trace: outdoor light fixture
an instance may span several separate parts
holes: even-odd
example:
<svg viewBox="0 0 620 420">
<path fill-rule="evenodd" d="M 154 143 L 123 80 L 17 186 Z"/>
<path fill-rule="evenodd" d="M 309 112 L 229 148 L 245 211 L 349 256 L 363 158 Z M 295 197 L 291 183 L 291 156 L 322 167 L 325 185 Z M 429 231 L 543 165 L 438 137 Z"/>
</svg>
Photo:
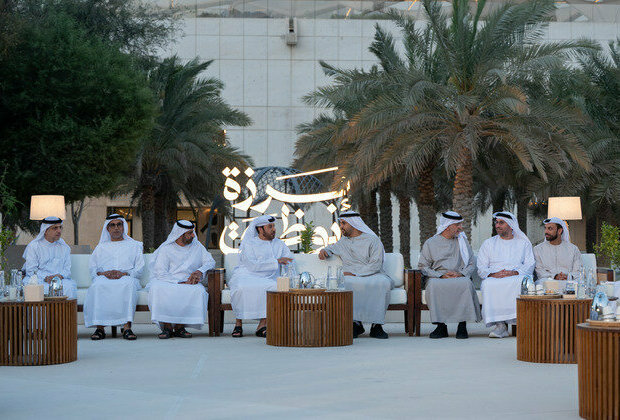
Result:
<svg viewBox="0 0 620 420">
<path fill-rule="evenodd" d="M 30 216 L 30 220 L 42 220 L 47 217 L 57 217 L 63 220 L 66 218 L 65 200 L 63 195 L 31 195 Z"/>
<path fill-rule="evenodd" d="M 564 220 L 582 220 L 582 215 L 580 197 L 549 197 L 548 206 L 548 217 L 558 217 Z"/>
</svg>

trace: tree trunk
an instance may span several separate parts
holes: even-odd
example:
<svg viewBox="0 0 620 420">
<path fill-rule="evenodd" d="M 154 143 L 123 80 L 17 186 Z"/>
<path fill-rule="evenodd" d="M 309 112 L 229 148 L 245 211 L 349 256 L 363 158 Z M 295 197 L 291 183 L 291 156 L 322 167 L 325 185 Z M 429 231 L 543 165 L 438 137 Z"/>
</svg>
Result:
<svg viewBox="0 0 620 420">
<path fill-rule="evenodd" d="M 166 204 L 164 196 L 158 193 L 154 195 L 154 228 L 153 237 L 154 243 L 153 247 L 156 248 L 164 242 L 169 232 L 167 228 L 166 216 Z"/>
<path fill-rule="evenodd" d="M 419 231 L 420 239 L 420 249 L 426 240 L 433 236 L 436 232 L 436 207 L 434 186 L 433 173 L 435 165 L 430 163 L 420 174 L 418 181 L 418 186 L 419 196 L 417 205 L 418 207 Z"/>
<path fill-rule="evenodd" d="M 155 223 L 154 215 L 155 195 L 153 186 L 145 186 L 141 199 L 141 208 L 142 230 L 143 235 L 142 240 L 144 249 L 148 250 L 155 247 L 154 236 Z"/>
<path fill-rule="evenodd" d="M 85 200 L 81 200 L 76 204 L 72 202 L 70 206 L 71 210 L 71 214 L 74 230 L 74 245 L 79 245 L 79 222 L 84 208 Z"/>
<path fill-rule="evenodd" d="M 379 186 L 380 228 L 380 235 L 385 251 L 389 253 L 393 252 L 393 237 L 392 214 L 391 194 L 390 181 L 388 180 Z"/>
<path fill-rule="evenodd" d="M 586 251 L 589 253 L 595 253 L 594 246 L 597 241 L 597 220 L 596 216 L 590 216 L 586 218 Z"/>
<path fill-rule="evenodd" d="M 400 252 L 403 256 L 405 269 L 411 267 L 410 257 L 411 239 L 410 231 L 411 227 L 410 205 L 412 200 L 405 194 L 398 194 L 399 208 L 399 226 L 400 248 Z"/>
<path fill-rule="evenodd" d="M 473 164 L 470 150 L 464 150 L 462 155 L 456 172 L 453 190 L 453 209 L 463 217 L 463 229 L 469 238 L 471 238 L 471 226 L 473 206 Z"/>
<path fill-rule="evenodd" d="M 368 197 L 368 208 L 369 218 L 366 222 L 370 228 L 374 232 L 378 235 L 379 233 L 379 221 L 378 217 L 377 196 L 377 189 L 373 189 L 370 193 Z"/>
<path fill-rule="evenodd" d="M 527 201 L 523 202 L 524 201 L 520 201 L 517 205 L 517 221 L 520 228 L 527 236 L 527 221 L 528 203 Z"/>
<path fill-rule="evenodd" d="M 368 196 L 364 194 L 360 194 L 358 208 L 360 216 L 364 222 L 370 226 L 370 205 L 369 198 Z"/>
</svg>

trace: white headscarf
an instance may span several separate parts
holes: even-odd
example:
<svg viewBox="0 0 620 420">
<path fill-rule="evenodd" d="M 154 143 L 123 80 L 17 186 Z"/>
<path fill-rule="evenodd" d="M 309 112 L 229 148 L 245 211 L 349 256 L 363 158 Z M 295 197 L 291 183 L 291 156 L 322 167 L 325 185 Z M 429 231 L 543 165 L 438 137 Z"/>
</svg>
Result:
<svg viewBox="0 0 620 420">
<path fill-rule="evenodd" d="M 62 225 L 63 221 L 56 217 L 47 217 L 41 221 L 40 230 L 38 234 L 32 242 L 40 241 L 45 240 L 44 236 L 46 231 L 53 226 L 58 224 Z M 54 242 L 65 246 L 69 248 L 65 241 L 61 238 Z M 26 252 L 25 250 L 23 256 L 25 259 Z"/>
<path fill-rule="evenodd" d="M 275 217 L 268 215 L 261 215 L 250 222 L 250 224 L 247 229 L 241 243 L 240 248 L 243 247 L 244 243 L 247 244 L 253 239 L 258 238 L 258 233 L 256 228 L 258 227 L 265 226 L 270 224 L 275 223 Z"/>
<path fill-rule="evenodd" d="M 437 229 L 436 236 L 444 232 L 450 225 L 454 224 L 461 223 L 463 220 L 462 216 L 456 212 L 452 211 L 443 212 L 440 218 L 439 225 Z M 467 237 L 465 233 L 461 231 L 457 236 L 461 257 L 466 267 L 470 259 L 469 253 L 467 245 Z"/>
<path fill-rule="evenodd" d="M 556 217 L 552 217 L 547 219 L 546 218 L 543 222 L 544 224 L 551 223 L 555 223 L 559 225 L 563 228 L 563 231 L 561 237 L 562 241 L 565 241 L 570 243 L 570 236 L 568 226 L 565 221 L 564 221 L 560 218 Z"/>
<path fill-rule="evenodd" d="M 122 221 L 124 229 L 123 235 L 123 239 L 126 240 L 134 241 L 128 234 L 129 227 L 127 221 L 121 215 L 117 214 L 110 214 L 106 219 L 104 223 L 100 237 L 99 244 L 106 242 L 111 242 L 111 238 L 110 234 L 107 229 L 108 225 L 111 221 L 119 219 Z"/>
<path fill-rule="evenodd" d="M 339 219 L 342 219 L 351 225 L 351 226 L 360 231 L 372 235 L 377 236 L 365 223 L 357 212 L 351 211 L 346 211 L 339 214 Z"/>
<path fill-rule="evenodd" d="M 510 212 L 503 211 L 501 212 L 497 212 L 493 214 L 493 219 L 500 219 L 504 221 L 512 228 L 514 237 L 519 237 L 528 241 L 529 243 L 529 238 L 520 229 L 515 215 Z"/>
<path fill-rule="evenodd" d="M 185 220 L 179 220 L 174 224 L 172 229 L 166 240 L 161 244 L 153 254 L 152 261 L 154 263 L 160 250 L 165 246 L 176 241 L 179 237 L 188 232 L 196 230 L 193 222 Z M 196 236 L 194 236 L 192 243 L 186 246 L 192 247 L 196 245 L 201 245 L 198 241 Z"/>
</svg>

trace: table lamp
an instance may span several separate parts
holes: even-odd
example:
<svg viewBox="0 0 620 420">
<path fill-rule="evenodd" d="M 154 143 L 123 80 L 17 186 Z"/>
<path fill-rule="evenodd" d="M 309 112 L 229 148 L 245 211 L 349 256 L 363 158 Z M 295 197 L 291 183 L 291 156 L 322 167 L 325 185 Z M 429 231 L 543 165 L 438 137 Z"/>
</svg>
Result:
<svg viewBox="0 0 620 420">
<path fill-rule="evenodd" d="M 31 197 L 30 214 L 30 220 L 42 220 L 47 217 L 57 217 L 63 220 L 66 218 L 66 213 L 64 196 L 60 195 L 34 195 Z"/>
<path fill-rule="evenodd" d="M 582 215 L 580 197 L 549 197 L 548 206 L 548 217 L 558 217 L 566 221 L 571 220 L 582 220 Z"/>
</svg>

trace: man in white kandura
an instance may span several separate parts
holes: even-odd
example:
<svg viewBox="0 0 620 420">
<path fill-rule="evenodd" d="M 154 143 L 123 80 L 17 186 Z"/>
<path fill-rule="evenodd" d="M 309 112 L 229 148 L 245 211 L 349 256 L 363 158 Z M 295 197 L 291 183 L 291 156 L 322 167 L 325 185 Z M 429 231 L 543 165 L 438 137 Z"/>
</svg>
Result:
<svg viewBox="0 0 620 420">
<path fill-rule="evenodd" d="M 474 264 L 473 252 L 465 234 L 462 230 L 463 219 L 457 212 L 449 211 L 441 215 L 436 235 L 428 239 L 424 244 L 421 251 L 418 267 L 427 278 L 426 289 L 426 299 L 430 312 L 431 321 L 438 326 L 428 337 L 435 339 L 448 337 L 447 322 L 458 322 L 456 339 L 468 339 L 466 324 L 467 320 L 477 322 L 481 320 L 479 301 L 471 277 L 476 268 Z"/>
<path fill-rule="evenodd" d="M 149 285 L 149 308 L 152 314 L 152 321 L 159 324 L 163 331 L 157 336 L 161 339 L 167 339 L 171 337 L 191 338 L 192 334 L 186 331 L 185 327 L 201 329 L 207 314 L 208 295 L 201 282 L 207 271 L 215 266 L 215 261 L 205 248 L 196 238 L 193 223 L 184 219 L 176 222 L 166 240 L 153 254 L 152 279 Z"/>
<path fill-rule="evenodd" d="M 561 218 L 553 217 L 548 219 L 544 220 L 545 230 L 545 241 L 534 247 L 534 253 L 536 264 L 536 273 L 539 280 L 545 278 L 565 281 L 569 279 L 569 274 L 573 279 L 577 279 L 582 267 L 582 263 L 581 254 L 578 248 L 570 242 L 570 237 L 568 228 L 565 222 Z"/>
<path fill-rule="evenodd" d="M 106 337 L 104 326 L 124 325 L 122 332 L 122 337 L 127 340 L 133 340 L 137 338 L 130 328 L 134 317 L 140 284 L 139 278 L 144 268 L 143 245 L 129 236 L 127 222 L 121 215 L 113 214 L 105 219 L 99 243 L 91 255 L 89 266 L 91 277 L 94 283 L 89 287 L 84 303 L 84 319 L 86 327 L 96 326 L 96 330 L 91 337 L 92 340 L 100 340 Z"/>
<path fill-rule="evenodd" d="M 390 298 L 390 291 L 393 286 L 393 280 L 383 272 L 384 248 L 379 238 L 363 221 L 357 212 L 350 211 L 340 213 L 339 222 L 343 237 L 336 243 L 326 247 L 318 253 L 321 261 L 335 255 L 342 259 L 345 289 L 353 291 L 353 335 L 355 339 L 364 332 L 363 321 L 372 323 L 369 335 L 374 338 L 387 339 L 388 335 L 382 328 Z"/>
<path fill-rule="evenodd" d="M 280 264 L 286 265 L 293 262 L 293 254 L 282 240 L 275 238 L 275 217 L 264 215 L 258 217 L 252 221 L 245 234 L 241 243 L 239 262 L 228 282 L 231 293 L 231 305 L 236 317 L 236 324 L 232 334 L 233 337 L 243 337 L 242 319 L 259 319 L 259 323 L 255 334 L 260 337 L 266 337 L 266 291 L 271 290 L 276 290 Z"/>
<path fill-rule="evenodd" d="M 38 283 L 44 285 L 44 293 L 49 293 L 49 285 L 54 277 L 59 277 L 62 283 L 64 295 L 73 298 L 77 298 L 77 285 L 75 281 L 71 279 L 71 269 L 70 248 L 61 237 L 62 231 L 62 220 L 56 217 L 48 217 L 43 219 L 40 227 L 40 231 L 36 238 L 28 244 L 24 252 L 23 257 L 25 261 L 23 268 L 26 272 L 27 279 L 24 279 L 24 285 L 32 275 L 36 274 L 38 279 Z"/>
<path fill-rule="evenodd" d="M 509 335 L 507 325 L 516 323 L 516 299 L 520 293 L 523 276 L 532 276 L 535 264 L 531 243 L 525 234 L 520 230 L 515 216 L 509 212 L 498 212 L 493 214 L 495 228 L 498 234 L 483 242 L 479 250 L 477 262 L 478 274 L 483 279 L 481 287 L 483 304 L 482 309 L 485 325 L 494 327 L 488 337 L 497 338 L 503 338 Z"/>
</svg>

